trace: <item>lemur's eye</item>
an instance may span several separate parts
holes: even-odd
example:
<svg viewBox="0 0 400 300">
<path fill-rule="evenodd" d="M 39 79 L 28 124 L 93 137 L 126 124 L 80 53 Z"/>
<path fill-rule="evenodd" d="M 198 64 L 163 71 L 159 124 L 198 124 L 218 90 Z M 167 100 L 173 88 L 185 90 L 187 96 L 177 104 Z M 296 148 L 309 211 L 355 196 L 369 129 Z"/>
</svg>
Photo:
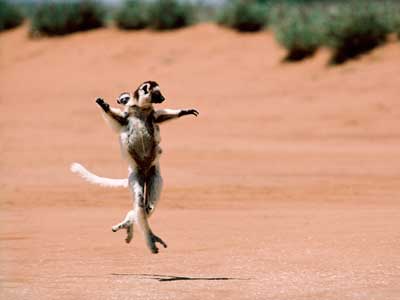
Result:
<svg viewBox="0 0 400 300">
<path fill-rule="evenodd" d="M 126 97 L 121 97 L 119 100 L 120 103 L 123 104 L 127 104 L 129 102 L 130 98 L 129 96 L 124 96 Z"/>
<path fill-rule="evenodd" d="M 148 92 L 148 85 L 144 85 L 142 89 L 145 93 L 146 95 Z"/>
</svg>

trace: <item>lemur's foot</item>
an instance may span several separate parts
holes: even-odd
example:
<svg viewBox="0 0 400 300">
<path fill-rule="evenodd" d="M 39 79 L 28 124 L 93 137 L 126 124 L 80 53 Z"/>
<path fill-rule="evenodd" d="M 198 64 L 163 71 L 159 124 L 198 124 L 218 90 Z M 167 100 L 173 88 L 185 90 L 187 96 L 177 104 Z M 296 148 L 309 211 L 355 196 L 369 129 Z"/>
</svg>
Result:
<svg viewBox="0 0 400 300">
<path fill-rule="evenodd" d="M 126 243 L 130 243 L 133 237 L 133 224 L 132 224 L 126 228 L 127 232 L 127 237 L 125 239 Z"/>
<path fill-rule="evenodd" d="M 120 225 L 114 225 L 116 226 L 112 226 L 112 231 L 115 232 L 116 232 L 122 228 Z"/>
<path fill-rule="evenodd" d="M 127 227 L 131 226 L 131 222 L 130 221 L 127 221 L 120 223 L 116 225 L 112 226 L 112 230 L 113 232 L 117 232 L 119 230 L 125 228 L 129 228 Z"/>
<path fill-rule="evenodd" d="M 196 116 L 196 118 L 199 114 L 199 112 L 197 110 L 193 109 L 188 109 L 186 110 L 182 110 L 179 114 L 179 116 L 187 115 L 191 115 L 189 114 Z"/>
<path fill-rule="evenodd" d="M 101 98 L 97 98 L 96 101 L 97 104 L 106 112 L 107 112 L 111 109 L 110 108 L 109 104 L 104 101 L 105 100 Z"/>
<path fill-rule="evenodd" d="M 167 248 L 167 244 L 160 238 L 151 232 L 150 231 L 150 236 L 147 242 L 148 244 L 148 246 L 153 254 L 157 254 L 159 251 L 159 250 L 156 245 L 157 242 L 161 244 L 165 248 Z"/>
</svg>

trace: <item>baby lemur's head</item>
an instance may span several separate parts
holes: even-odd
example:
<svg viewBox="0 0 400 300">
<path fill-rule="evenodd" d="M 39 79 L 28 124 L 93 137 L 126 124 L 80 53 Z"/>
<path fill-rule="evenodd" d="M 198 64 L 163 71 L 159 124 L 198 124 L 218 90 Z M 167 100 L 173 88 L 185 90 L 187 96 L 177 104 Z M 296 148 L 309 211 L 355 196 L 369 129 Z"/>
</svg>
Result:
<svg viewBox="0 0 400 300">
<path fill-rule="evenodd" d="M 117 100 L 118 103 L 123 105 L 127 107 L 132 106 L 138 106 L 143 108 L 150 107 L 154 103 L 162 103 L 165 99 L 161 93 L 158 83 L 154 81 L 146 81 L 139 86 L 132 95 L 131 93 L 125 92 L 120 95 Z"/>
</svg>

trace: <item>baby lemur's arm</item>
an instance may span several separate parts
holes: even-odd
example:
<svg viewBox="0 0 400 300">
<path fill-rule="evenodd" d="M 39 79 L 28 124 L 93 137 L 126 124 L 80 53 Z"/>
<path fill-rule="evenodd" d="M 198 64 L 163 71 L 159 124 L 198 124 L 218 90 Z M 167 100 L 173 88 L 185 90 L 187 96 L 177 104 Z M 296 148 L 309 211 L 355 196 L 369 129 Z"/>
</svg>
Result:
<svg viewBox="0 0 400 300">
<path fill-rule="evenodd" d="M 101 98 L 97 98 L 96 103 L 101 107 L 103 111 L 103 115 L 106 120 L 114 130 L 118 132 L 121 128 L 123 126 L 127 125 L 128 121 L 127 117 L 128 115 L 127 113 L 123 112 L 119 109 L 110 107 L 111 106 L 107 103 Z"/>
<path fill-rule="evenodd" d="M 163 110 L 159 110 L 155 111 L 155 121 L 156 123 L 160 123 L 177 118 L 178 118 L 185 115 L 193 115 L 197 117 L 199 113 L 197 110 L 193 109 L 178 110 L 170 109 L 161 109 Z"/>
</svg>

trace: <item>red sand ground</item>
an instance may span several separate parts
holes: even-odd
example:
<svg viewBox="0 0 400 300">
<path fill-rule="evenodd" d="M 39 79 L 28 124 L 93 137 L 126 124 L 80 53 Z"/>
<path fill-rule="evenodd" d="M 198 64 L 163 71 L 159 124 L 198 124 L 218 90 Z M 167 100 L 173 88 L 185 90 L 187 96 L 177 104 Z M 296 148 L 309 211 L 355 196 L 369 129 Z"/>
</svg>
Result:
<svg viewBox="0 0 400 300">
<path fill-rule="evenodd" d="M 341 299 L 400 299 L 400 188 L 400 43 L 394 41 L 358 60 L 339 67 L 327 67 L 328 51 L 321 51 L 312 59 L 296 64 L 282 64 L 283 50 L 278 47 L 270 33 L 239 34 L 207 24 L 169 33 L 128 32 L 106 29 L 59 38 L 28 40 L 26 27 L 0 34 L 1 170 L 0 299 Z M 162 126 L 164 155 L 161 160 L 165 186 L 161 202 L 151 220 L 152 227 L 170 246 L 156 255 L 150 254 L 138 230 L 131 245 L 124 244 L 124 233 L 111 233 L 110 226 L 121 220 L 131 205 L 129 191 L 122 189 L 108 189 L 90 185 L 68 171 L 72 161 L 81 162 L 96 173 L 111 177 L 125 177 L 127 165 L 120 159 L 117 138 L 102 120 L 94 99 L 100 95 L 112 103 L 119 92 L 134 89 L 141 82 L 149 79 L 159 81 L 167 98 L 164 108 L 197 108 L 201 113 L 198 118 L 188 117 Z"/>
</svg>

